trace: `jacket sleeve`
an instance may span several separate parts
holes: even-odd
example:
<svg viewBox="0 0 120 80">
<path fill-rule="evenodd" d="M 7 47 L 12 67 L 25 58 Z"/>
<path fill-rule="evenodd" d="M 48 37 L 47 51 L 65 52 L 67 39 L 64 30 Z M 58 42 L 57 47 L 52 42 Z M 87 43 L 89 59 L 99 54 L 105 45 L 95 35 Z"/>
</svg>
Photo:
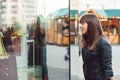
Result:
<svg viewBox="0 0 120 80">
<path fill-rule="evenodd" d="M 100 47 L 100 51 L 99 49 L 100 53 L 99 51 L 102 65 L 103 75 L 105 79 L 103 80 L 109 80 L 111 76 L 112 77 L 113 76 L 112 63 L 112 49 L 111 45 L 107 42 L 103 43 Z"/>
</svg>

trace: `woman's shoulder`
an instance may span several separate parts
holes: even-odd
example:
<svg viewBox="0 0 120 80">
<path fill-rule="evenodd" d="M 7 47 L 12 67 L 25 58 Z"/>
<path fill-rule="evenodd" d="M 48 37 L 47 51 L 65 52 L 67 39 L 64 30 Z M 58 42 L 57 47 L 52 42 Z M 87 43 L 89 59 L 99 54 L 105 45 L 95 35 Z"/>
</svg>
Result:
<svg viewBox="0 0 120 80">
<path fill-rule="evenodd" d="M 99 46 L 109 45 L 110 46 L 111 45 L 108 39 L 103 36 L 104 37 L 101 37 L 96 45 Z"/>
</svg>

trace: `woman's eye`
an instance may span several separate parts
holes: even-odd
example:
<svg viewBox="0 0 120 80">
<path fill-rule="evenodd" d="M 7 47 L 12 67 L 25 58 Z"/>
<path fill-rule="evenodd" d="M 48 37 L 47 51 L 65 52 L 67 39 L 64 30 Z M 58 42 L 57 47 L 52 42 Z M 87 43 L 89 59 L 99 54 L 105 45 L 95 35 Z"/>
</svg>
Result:
<svg viewBox="0 0 120 80">
<path fill-rule="evenodd" d="M 81 24 L 84 25 L 86 23 L 84 22 Z"/>
<path fill-rule="evenodd" d="M 84 25 L 86 23 L 84 22 L 80 22 L 80 24 Z"/>
</svg>

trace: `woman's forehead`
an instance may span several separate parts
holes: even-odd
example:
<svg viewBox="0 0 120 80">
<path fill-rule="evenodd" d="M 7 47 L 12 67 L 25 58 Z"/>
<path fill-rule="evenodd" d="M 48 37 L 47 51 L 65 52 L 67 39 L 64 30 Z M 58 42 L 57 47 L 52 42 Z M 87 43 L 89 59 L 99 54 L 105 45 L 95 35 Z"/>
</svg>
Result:
<svg viewBox="0 0 120 80">
<path fill-rule="evenodd" d="M 82 18 L 81 18 L 79 22 L 80 23 L 85 23 L 86 21 L 86 19 Z"/>
</svg>

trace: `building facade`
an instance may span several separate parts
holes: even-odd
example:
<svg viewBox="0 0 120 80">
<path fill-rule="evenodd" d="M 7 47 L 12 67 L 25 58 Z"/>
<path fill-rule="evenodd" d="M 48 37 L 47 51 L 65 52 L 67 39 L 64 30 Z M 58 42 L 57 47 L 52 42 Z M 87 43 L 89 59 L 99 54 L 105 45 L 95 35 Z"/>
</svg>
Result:
<svg viewBox="0 0 120 80">
<path fill-rule="evenodd" d="M 26 23 L 24 24 L 29 24 L 33 22 L 36 17 L 36 11 L 37 13 L 36 8 L 36 0 L 5 0 L 3 1 L 2 2 L 2 6 L 3 6 L 2 10 L 2 14 L 1 15 L 3 19 L 3 24 L 11 25 L 12 24 L 16 21 L 17 22 L 22 24 Z"/>
</svg>

